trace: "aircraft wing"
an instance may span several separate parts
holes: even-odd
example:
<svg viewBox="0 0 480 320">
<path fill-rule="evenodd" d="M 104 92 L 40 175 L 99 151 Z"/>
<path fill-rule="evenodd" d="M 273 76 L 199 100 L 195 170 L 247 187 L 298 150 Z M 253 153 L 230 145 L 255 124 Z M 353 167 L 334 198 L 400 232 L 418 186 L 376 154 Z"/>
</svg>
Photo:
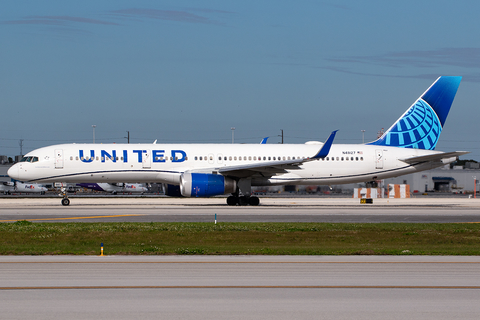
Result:
<svg viewBox="0 0 480 320">
<path fill-rule="evenodd" d="M 238 178 L 246 178 L 258 174 L 266 177 L 289 172 L 286 170 L 298 170 L 303 163 L 324 158 L 328 155 L 337 130 L 332 132 L 330 136 L 315 155 L 309 158 L 305 158 L 290 160 L 283 160 L 257 163 L 253 163 L 242 165 L 229 166 L 211 169 L 202 169 L 199 171 L 190 171 L 193 172 L 210 172 L 214 171 L 225 176 L 230 176 Z"/>
<path fill-rule="evenodd" d="M 300 169 L 300 165 L 306 161 L 311 160 L 308 158 L 304 159 L 298 159 L 292 160 L 264 162 L 260 164 L 252 164 L 222 167 L 217 170 L 217 172 L 225 176 L 232 176 L 240 178 L 243 178 L 258 174 L 265 176 L 272 176 L 272 175 L 285 173 L 289 170 L 293 170 Z"/>
<path fill-rule="evenodd" d="M 463 151 L 456 151 L 454 152 L 450 152 L 433 154 L 421 156 L 412 157 L 404 159 L 398 159 L 401 161 L 405 162 L 409 164 L 421 162 L 445 162 L 442 160 L 452 159 L 450 158 L 456 157 L 470 153 L 471 152 Z"/>
</svg>

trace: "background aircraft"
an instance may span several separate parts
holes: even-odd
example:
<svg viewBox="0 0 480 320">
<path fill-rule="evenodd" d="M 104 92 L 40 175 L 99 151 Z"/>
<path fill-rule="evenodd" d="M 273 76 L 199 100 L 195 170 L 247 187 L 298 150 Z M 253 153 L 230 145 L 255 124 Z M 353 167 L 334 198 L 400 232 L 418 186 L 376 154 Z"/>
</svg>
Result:
<svg viewBox="0 0 480 320">
<path fill-rule="evenodd" d="M 42 185 L 33 183 L 27 184 L 29 183 L 22 183 L 17 181 L 16 183 L 15 181 L 15 192 L 18 193 L 36 193 L 45 194 L 48 190 L 47 188 Z"/>
<path fill-rule="evenodd" d="M 14 192 L 15 190 L 15 186 L 13 182 L 4 182 L 0 183 L 0 192 L 3 192 L 5 194 L 10 194 Z"/>
<path fill-rule="evenodd" d="M 148 191 L 148 188 L 142 184 L 116 183 L 78 183 L 77 186 L 86 188 L 98 191 L 108 192 L 113 194 L 122 193 L 143 193 Z"/>
</svg>

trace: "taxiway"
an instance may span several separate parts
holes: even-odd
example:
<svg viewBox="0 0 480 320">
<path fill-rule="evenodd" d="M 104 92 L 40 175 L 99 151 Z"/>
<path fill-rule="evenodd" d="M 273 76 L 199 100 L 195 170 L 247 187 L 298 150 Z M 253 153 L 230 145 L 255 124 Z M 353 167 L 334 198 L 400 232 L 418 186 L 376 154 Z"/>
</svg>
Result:
<svg viewBox="0 0 480 320">
<path fill-rule="evenodd" d="M 375 199 L 373 204 L 360 204 L 359 199 L 343 198 L 262 198 L 262 205 L 255 207 L 233 207 L 225 205 L 225 198 L 198 199 L 192 198 L 75 198 L 71 197 L 72 204 L 67 207 L 61 206 L 59 198 L 0 198 L 0 222 L 12 222 L 20 220 L 29 220 L 35 222 L 70 222 L 74 221 L 93 222 L 209 222 L 214 221 L 216 213 L 218 221 L 231 222 L 350 222 L 356 223 L 395 222 L 448 223 L 480 223 L 480 199 L 460 198 Z"/>
</svg>

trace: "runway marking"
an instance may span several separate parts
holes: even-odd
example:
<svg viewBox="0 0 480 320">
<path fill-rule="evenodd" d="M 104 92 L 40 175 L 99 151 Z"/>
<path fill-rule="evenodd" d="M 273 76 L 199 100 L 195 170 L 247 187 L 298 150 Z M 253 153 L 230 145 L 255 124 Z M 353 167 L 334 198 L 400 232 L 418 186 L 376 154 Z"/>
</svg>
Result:
<svg viewBox="0 0 480 320">
<path fill-rule="evenodd" d="M 177 285 L 179 286 L 172 285 L 160 286 L 54 286 L 32 287 L 0 287 L 0 290 L 59 290 L 82 289 L 163 289 L 458 289 L 472 289 L 476 290 L 480 289 L 480 286 L 410 286 L 378 285 L 374 286 L 364 285 L 341 285 L 337 286 L 333 285 L 304 285 L 306 286 L 298 285 L 284 285 L 273 286 L 265 285 L 240 286 L 236 285 L 221 285 L 203 286 L 201 285 L 195 286 Z"/>
<path fill-rule="evenodd" d="M 20 220 L 32 221 L 36 221 L 55 220 L 69 220 L 84 219 L 88 219 L 109 218 L 121 217 L 136 216 L 142 216 L 146 214 L 125 214 L 123 215 L 117 215 L 97 216 L 76 217 L 52 218 L 48 218 L 30 219 L 22 219 Z M 11 220 L 0 220 L 0 222 L 10 222 L 19 221 L 18 219 L 15 219 Z"/>
</svg>

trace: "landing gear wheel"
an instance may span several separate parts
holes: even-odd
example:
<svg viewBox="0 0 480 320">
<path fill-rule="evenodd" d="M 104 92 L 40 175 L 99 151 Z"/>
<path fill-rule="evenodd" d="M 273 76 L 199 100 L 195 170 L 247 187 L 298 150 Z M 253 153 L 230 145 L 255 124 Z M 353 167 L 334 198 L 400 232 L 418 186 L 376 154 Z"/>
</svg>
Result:
<svg viewBox="0 0 480 320">
<path fill-rule="evenodd" d="M 67 198 L 63 198 L 61 201 L 62 205 L 64 206 L 68 206 L 70 204 L 70 200 Z"/>
<path fill-rule="evenodd" d="M 233 206 L 237 205 L 238 201 L 238 197 L 233 196 L 229 196 L 227 199 L 227 203 L 229 206 Z"/>
<path fill-rule="evenodd" d="M 253 196 L 248 199 L 248 201 L 249 205 L 254 206 L 258 206 L 260 202 L 259 198 L 255 196 Z"/>
<path fill-rule="evenodd" d="M 238 200 L 238 204 L 241 206 L 245 206 L 249 204 L 249 197 L 245 196 L 240 196 Z"/>
</svg>

